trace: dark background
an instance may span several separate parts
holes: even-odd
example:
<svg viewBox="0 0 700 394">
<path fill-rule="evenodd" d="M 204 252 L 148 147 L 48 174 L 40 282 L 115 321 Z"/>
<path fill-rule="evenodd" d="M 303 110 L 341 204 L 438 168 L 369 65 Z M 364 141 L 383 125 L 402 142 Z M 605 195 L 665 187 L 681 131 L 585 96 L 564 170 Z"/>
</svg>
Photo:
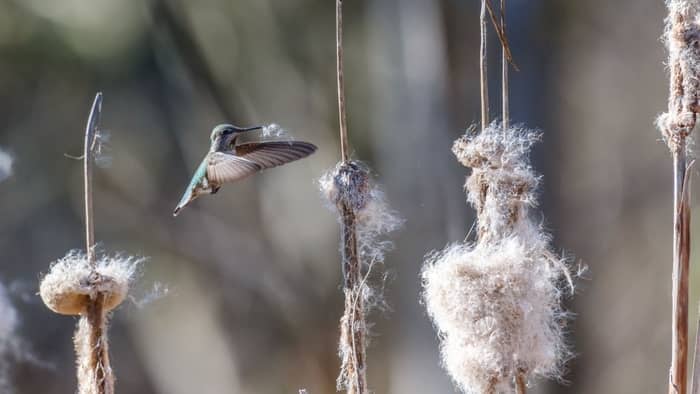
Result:
<svg viewBox="0 0 700 394">
<path fill-rule="evenodd" d="M 338 160 L 333 0 L 144 1 L 132 0 L 0 0 L 0 147 L 14 157 L 14 175 L 0 184 L 0 278 L 7 286 L 20 318 L 18 333 L 36 361 L 14 360 L 10 380 L 17 393 L 72 393 L 75 389 L 72 341 L 75 319 L 50 313 L 36 295 L 40 274 L 70 249 L 83 247 L 81 165 L 63 154 L 79 155 L 88 108 L 96 91 L 104 92 L 103 127 L 110 131 L 110 165 L 95 171 L 96 235 L 104 250 L 149 256 L 132 294 L 137 302 L 125 303 L 114 315 L 110 331 L 112 356 L 119 393 L 293 393 L 305 387 L 313 394 L 335 392 L 337 326 L 342 307 L 337 224 L 319 196 L 315 180 Z M 536 393 L 660 393 L 667 385 L 670 346 L 671 160 L 652 123 L 665 106 L 667 81 L 661 37 L 665 8 L 659 0 L 509 0 L 509 32 L 519 72 L 511 75 L 512 119 L 543 130 L 545 141 L 534 149 L 533 164 L 544 176 L 539 217 L 553 234 L 555 247 L 591 267 L 569 307 L 577 315 L 569 335 L 578 355 L 569 365 L 568 384 L 539 383 Z M 375 393 L 452 393 L 456 391 L 439 365 L 437 338 L 420 300 L 419 274 L 423 254 L 464 238 L 474 220 L 461 187 L 466 173 L 450 152 L 451 142 L 478 118 L 478 0 L 356 0 L 346 2 L 346 73 L 350 135 L 354 156 L 370 163 L 393 205 L 407 221 L 386 261 L 388 310 L 374 314 L 368 378 Z M 310 158 L 224 188 L 215 197 L 201 198 L 174 220 L 171 211 L 208 146 L 211 127 L 224 121 L 242 125 L 277 122 L 295 138 L 312 141 L 321 148 Z M 492 113 L 498 113 L 500 57 L 493 34 L 490 49 Z M 168 296 L 144 306 L 138 306 L 157 281 L 168 287 Z"/>
</svg>

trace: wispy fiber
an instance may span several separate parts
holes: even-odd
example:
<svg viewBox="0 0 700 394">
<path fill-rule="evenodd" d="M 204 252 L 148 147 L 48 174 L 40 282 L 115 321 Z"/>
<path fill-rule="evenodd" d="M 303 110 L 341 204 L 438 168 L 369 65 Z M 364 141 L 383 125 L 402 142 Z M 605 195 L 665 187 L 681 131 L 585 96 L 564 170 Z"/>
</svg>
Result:
<svg viewBox="0 0 700 394">
<path fill-rule="evenodd" d="M 560 376 L 563 363 L 570 355 L 564 341 L 563 329 L 567 316 L 561 306 L 562 297 L 572 284 L 565 263 L 549 249 L 550 238 L 528 214 L 529 209 L 536 205 L 535 191 L 540 179 L 529 165 L 527 155 L 532 144 L 538 140 L 540 134 L 517 126 L 504 129 L 501 123 L 493 123 L 476 135 L 472 130 L 454 143 L 453 151 L 461 163 L 473 169 L 465 185 L 468 200 L 477 212 L 477 242 L 450 245 L 445 250 L 428 255 L 422 275 L 426 308 L 439 333 L 444 366 L 458 387 L 465 393 L 489 393 L 514 392 L 516 383 L 522 386 L 532 377 L 556 378 Z"/>
</svg>

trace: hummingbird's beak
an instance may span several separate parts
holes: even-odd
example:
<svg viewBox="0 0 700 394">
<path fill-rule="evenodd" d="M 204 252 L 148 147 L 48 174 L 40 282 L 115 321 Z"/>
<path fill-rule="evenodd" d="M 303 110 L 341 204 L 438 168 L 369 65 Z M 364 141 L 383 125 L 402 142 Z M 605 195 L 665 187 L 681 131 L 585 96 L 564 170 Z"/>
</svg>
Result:
<svg viewBox="0 0 700 394">
<path fill-rule="evenodd" d="M 254 127 L 244 128 L 240 128 L 236 127 L 236 130 L 239 132 L 243 132 L 257 130 L 261 129 L 265 126 L 252 126 Z"/>
</svg>

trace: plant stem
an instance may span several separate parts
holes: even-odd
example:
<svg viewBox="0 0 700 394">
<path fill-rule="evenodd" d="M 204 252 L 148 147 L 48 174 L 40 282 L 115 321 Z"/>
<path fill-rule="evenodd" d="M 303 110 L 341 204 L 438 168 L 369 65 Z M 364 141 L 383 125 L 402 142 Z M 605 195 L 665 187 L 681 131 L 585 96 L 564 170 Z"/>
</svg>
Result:
<svg viewBox="0 0 700 394">
<path fill-rule="evenodd" d="M 673 242 L 672 311 L 673 315 L 672 324 L 672 354 L 669 393 L 674 394 L 685 394 L 687 390 L 688 336 L 688 302 L 690 239 L 690 225 L 689 184 L 687 158 L 684 139 L 681 139 L 679 149 L 673 152 L 674 176 L 674 221 Z"/>
<path fill-rule="evenodd" d="M 502 107 L 503 129 L 507 131 L 509 122 L 509 78 L 508 71 L 509 66 L 508 53 L 506 45 L 502 45 Z M 501 31 L 505 37 L 506 25 L 506 15 L 505 0 L 501 0 L 500 5 L 500 19 Z"/>
<path fill-rule="evenodd" d="M 519 394 L 527 394 L 527 388 L 525 375 L 524 371 L 518 371 L 518 372 L 515 378 L 516 388 L 516 393 Z"/>
<path fill-rule="evenodd" d="M 697 102 L 700 95 L 700 71 L 697 65 L 700 59 L 700 52 L 697 47 L 700 28 L 697 23 L 698 5 L 693 1 L 674 0 L 666 2 L 669 11 L 665 33 L 666 45 L 668 50 L 669 84 L 668 112 L 659 117 L 659 126 L 673 156 L 674 180 L 673 190 L 674 196 L 672 302 L 672 348 L 669 387 L 669 394 L 686 394 L 688 383 L 687 371 L 688 357 L 688 306 L 690 235 L 690 174 L 687 153 L 687 138 L 695 127 L 700 109 Z"/>
<path fill-rule="evenodd" d="M 93 204 L 93 154 L 95 146 L 95 138 L 100 121 L 102 101 L 102 94 L 98 92 L 95 96 L 85 130 L 84 151 L 84 180 L 86 251 L 88 262 L 92 270 L 91 281 L 93 286 L 101 280 L 100 275 L 96 270 Z M 88 361 L 88 368 L 94 372 L 94 382 L 82 382 L 90 392 L 98 394 L 108 394 L 108 389 L 111 385 L 106 376 L 109 368 L 109 361 L 103 341 L 105 321 L 105 315 L 103 309 L 104 297 L 102 293 L 96 292 L 92 298 L 85 315 L 80 317 L 87 320 L 89 328 L 89 340 L 90 354 Z"/>
<path fill-rule="evenodd" d="M 83 159 L 84 181 L 85 215 L 86 249 L 88 262 L 91 267 L 95 268 L 95 254 L 94 245 L 95 243 L 94 230 L 92 184 L 93 150 L 94 150 L 95 136 L 99 123 L 101 114 L 102 94 L 98 92 L 95 97 L 88 119 L 85 132 Z"/>
<path fill-rule="evenodd" d="M 341 158 L 342 162 L 347 162 L 349 154 L 348 153 L 349 147 L 348 147 L 347 124 L 345 101 L 344 74 L 343 69 L 343 40 L 342 6 L 343 0 L 336 0 L 336 61 L 338 102 L 339 116 L 340 136 Z"/>
<path fill-rule="evenodd" d="M 339 208 L 342 217 L 341 224 L 342 262 L 344 281 L 345 309 L 341 324 L 341 347 L 350 348 L 350 354 L 344 354 L 342 362 L 341 379 L 348 394 L 365 394 L 367 389 L 366 372 L 366 344 L 365 333 L 364 299 L 362 292 L 362 275 L 357 246 L 357 220 L 353 207 L 346 201 L 341 201 Z M 349 152 L 345 98 L 343 64 L 342 0 L 336 0 L 336 61 L 341 157 L 343 163 L 348 164 Z"/>
<path fill-rule="evenodd" d="M 487 68 L 487 0 L 482 0 L 480 16 L 480 86 L 481 108 L 481 122 L 482 130 L 488 126 L 489 122 L 489 106 Z"/>
</svg>

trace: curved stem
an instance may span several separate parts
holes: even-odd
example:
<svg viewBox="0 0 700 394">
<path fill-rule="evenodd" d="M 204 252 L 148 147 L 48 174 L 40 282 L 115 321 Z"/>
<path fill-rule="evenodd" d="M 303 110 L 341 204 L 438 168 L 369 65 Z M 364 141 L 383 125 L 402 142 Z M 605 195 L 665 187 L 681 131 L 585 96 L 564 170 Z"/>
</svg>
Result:
<svg viewBox="0 0 700 394">
<path fill-rule="evenodd" d="M 84 179 L 85 217 L 86 245 L 86 252 L 89 265 L 94 268 L 95 264 L 95 255 L 94 246 L 95 245 L 93 212 L 92 181 L 93 154 L 95 141 L 95 135 L 98 127 L 101 114 L 102 97 L 102 93 L 98 92 L 94 99 L 88 119 L 85 132 L 83 161 Z"/>
<path fill-rule="evenodd" d="M 88 337 L 89 355 L 87 368 L 94 372 L 87 375 L 89 382 L 81 382 L 84 388 L 98 394 L 110 394 L 112 385 L 107 376 L 109 372 L 109 363 L 103 338 L 104 338 L 105 314 L 103 309 L 104 295 L 96 292 L 88 305 L 86 314 L 80 318 L 86 320 L 89 332 Z M 92 271 L 91 277 L 95 283 L 100 282 L 100 275 L 96 271 L 96 264 L 93 207 L 93 157 L 96 141 L 95 137 L 98 129 L 101 114 L 102 94 L 98 92 L 94 99 L 88 119 L 85 132 L 83 162 L 84 180 L 85 216 L 86 250 L 88 263 Z"/>
</svg>

